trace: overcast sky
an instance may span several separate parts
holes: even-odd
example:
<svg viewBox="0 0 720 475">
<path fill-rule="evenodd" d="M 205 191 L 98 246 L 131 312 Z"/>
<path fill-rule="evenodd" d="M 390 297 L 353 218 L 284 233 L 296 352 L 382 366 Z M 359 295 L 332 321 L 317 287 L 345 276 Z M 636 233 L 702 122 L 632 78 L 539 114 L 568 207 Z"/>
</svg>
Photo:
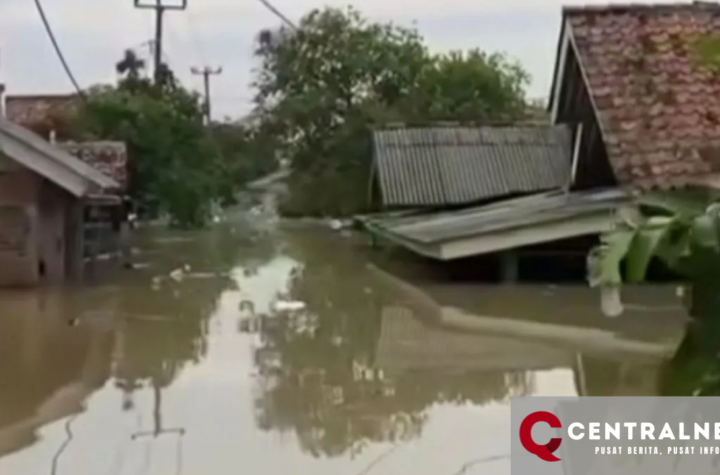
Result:
<svg viewBox="0 0 720 475">
<path fill-rule="evenodd" d="M 608 3 L 600 0 L 355 0 L 352 4 L 373 20 L 390 21 L 409 26 L 414 22 L 432 50 L 440 51 L 478 47 L 488 51 L 504 51 L 524 64 L 534 78 L 528 94 L 532 97 L 548 97 L 559 28 L 561 5 L 571 3 Z M 189 73 L 190 66 L 207 64 L 224 68 L 223 75 L 214 77 L 212 95 L 215 118 L 244 115 L 249 109 L 251 71 L 255 64 L 252 54 L 253 39 L 260 29 L 278 25 L 279 21 L 257 0 L 190 0 L 185 12 L 167 12 L 166 17 L 165 51 L 172 67 L 188 87 L 201 88 L 201 78 Z M 81 87 L 115 79 L 114 64 L 126 48 L 135 47 L 153 37 L 154 16 L 151 10 L 133 9 L 133 0 L 44 0 L 45 10 L 68 61 Z M 72 88 L 50 44 L 32 0 L 0 0 L 0 81 L 6 82 L 9 94 L 70 92 Z M 348 0 L 273 0 L 274 4 L 292 20 L 297 20 L 310 9 L 326 5 L 345 6 Z"/>
</svg>

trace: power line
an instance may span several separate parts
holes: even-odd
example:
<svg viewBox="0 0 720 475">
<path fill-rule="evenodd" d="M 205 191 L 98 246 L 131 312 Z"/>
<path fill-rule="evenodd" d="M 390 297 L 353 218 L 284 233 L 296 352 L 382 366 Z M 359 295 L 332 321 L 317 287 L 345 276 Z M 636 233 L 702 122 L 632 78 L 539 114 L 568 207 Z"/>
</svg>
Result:
<svg viewBox="0 0 720 475">
<path fill-rule="evenodd" d="M 257 0 L 262 4 L 270 11 L 287 25 L 293 29 L 297 30 L 298 26 L 294 23 L 279 10 L 275 6 L 271 4 L 269 0 Z"/>
<path fill-rule="evenodd" d="M 59 59 L 68 77 L 72 83 L 78 94 L 81 98 L 85 99 L 84 93 L 75 78 L 61 50 L 46 16 L 40 0 L 34 0 L 35 5 L 43 23 L 45 29 Z"/>
</svg>

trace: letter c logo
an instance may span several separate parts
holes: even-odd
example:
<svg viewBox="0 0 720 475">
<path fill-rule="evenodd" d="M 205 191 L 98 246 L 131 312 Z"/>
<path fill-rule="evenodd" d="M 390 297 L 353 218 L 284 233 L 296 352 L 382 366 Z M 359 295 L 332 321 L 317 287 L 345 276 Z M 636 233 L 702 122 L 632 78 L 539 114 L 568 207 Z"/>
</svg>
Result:
<svg viewBox="0 0 720 475">
<path fill-rule="evenodd" d="M 562 438 L 553 438 L 545 445 L 540 445 L 534 442 L 532 438 L 532 429 L 537 422 L 545 422 L 552 428 L 562 428 L 561 423 L 557 416 L 549 412 L 539 411 L 530 414 L 522 421 L 520 428 L 520 440 L 524 448 L 529 452 L 537 456 L 543 461 L 554 462 L 562 460 L 552 454 L 560 447 Z"/>
</svg>

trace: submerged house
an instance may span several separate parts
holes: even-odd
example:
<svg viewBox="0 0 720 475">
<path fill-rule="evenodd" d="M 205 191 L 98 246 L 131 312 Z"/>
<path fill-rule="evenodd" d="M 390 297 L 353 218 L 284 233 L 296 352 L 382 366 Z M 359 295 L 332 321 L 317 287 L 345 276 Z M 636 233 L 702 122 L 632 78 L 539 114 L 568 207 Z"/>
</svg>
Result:
<svg viewBox="0 0 720 475">
<path fill-rule="evenodd" d="M 67 279 L 82 279 L 88 253 L 85 226 L 93 209 L 99 207 L 115 210 L 113 221 L 118 228 L 121 219 L 120 183 L 61 148 L 48 142 L 31 131 L 4 118 L 0 118 L 0 286 L 31 285 L 44 281 L 61 282 Z"/>
<path fill-rule="evenodd" d="M 123 196 L 128 184 L 128 164 L 126 143 L 110 141 L 91 141 L 75 142 L 71 141 L 66 126 L 66 116 L 83 103 L 77 94 L 8 95 L 4 97 L 4 114 L 7 119 L 73 156 L 119 185 L 115 188 L 95 196 L 91 200 L 85 199 L 82 211 L 82 259 L 85 264 L 78 266 L 77 277 L 95 269 L 91 264 L 109 257 L 119 258 L 121 249 L 121 228 L 128 225 L 129 203 Z"/>
<path fill-rule="evenodd" d="M 603 182 L 601 173 L 586 163 L 577 146 L 577 137 L 573 128 L 564 124 L 503 127 L 434 127 L 414 129 L 385 129 L 374 132 L 374 170 L 376 186 L 371 196 L 381 199 L 381 205 L 389 211 L 360 219 L 367 231 L 426 257 L 443 261 L 501 252 L 505 258 L 502 271 L 507 279 L 513 280 L 517 273 L 517 256 L 512 249 L 597 234 L 613 223 L 612 211 L 628 197 L 614 187 L 614 181 Z"/>
<path fill-rule="evenodd" d="M 720 72 L 700 56 L 703 39 L 720 33 L 720 5 L 699 2 L 682 4 L 568 7 L 564 9 L 549 107 L 552 128 L 566 127 L 571 138 L 557 153 L 567 177 L 544 190 L 518 187 L 512 190 L 523 197 L 500 196 L 506 182 L 517 177 L 523 167 L 537 170 L 526 151 L 518 161 L 520 168 L 491 168 L 494 155 L 473 145 L 467 132 L 430 133 L 422 140 L 415 134 L 401 140 L 399 132 L 376 133 L 375 154 L 381 190 L 384 182 L 399 183 L 410 196 L 439 196 L 437 190 L 457 185 L 463 197 L 495 198 L 493 203 L 464 204 L 462 209 L 441 208 L 441 200 L 434 199 L 435 209 L 417 206 L 412 210 L 367 217 L 362 220 L 371 232 L 438 261 L 535 246 L 550 251 L 545 243 L 557 243 L 552 252 L 573 247 L 567 238 L 595 236 L 613 223 L 615 213 L 635 191 L 691 186 L 720 187 Z M 386 151 L 382 134 L 394 134 L 393 174 L 412 178 L 400 181 L 380 172 Z M 448 179 L 443 167 L 462 162 L 462 186 Z M 428 162 L 430 154 L 436 157 L 430 175 L 418 175 L 413 169 Z M 511 277 L 518 264 L 510 251 L 504 267 Z M 507 157 L 511 144 L 496 142 L 494 152 Z M 577 250 L 584 253 L 593 240 L 585 239 Z M 481 175 L 471 170 L 476 166 L 486 167 Z M 550 177 L 554 161 L 545 165 Z M 475 130 L 476 143 L 485 134 Z M 535 171 L 532 176 L 539 182 L 541 176 Z M 414 198 L 410 204 L 419 205 L 421 200 Z M 398 204 L 396 198 L 387 204 Z"/>
</svg>

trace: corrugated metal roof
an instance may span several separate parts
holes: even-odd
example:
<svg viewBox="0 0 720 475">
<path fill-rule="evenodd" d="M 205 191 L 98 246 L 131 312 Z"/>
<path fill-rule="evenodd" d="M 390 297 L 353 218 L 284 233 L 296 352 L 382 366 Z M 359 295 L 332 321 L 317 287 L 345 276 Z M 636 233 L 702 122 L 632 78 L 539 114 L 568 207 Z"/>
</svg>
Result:
<svg viewBox="0 0 720 475">
<path fill-rule="evenodd" d="M 560 188 L 568 182 L 571 167 L 572 141 L 570 129 L 563 125 L 551 126 L 501 127 L 445 127 L 379 130 L 374 132 L 374 154 L 384 206 L 431 206 L 461 204 L 518 193 L 529 193 Z"/>
<path fill-rule="evenodd" d="M 375 217 L 367 220 L 366 225 L 369 230 L 400 237 L 404 239 L 424 244 L 442 242 L 474 235 L 479 235 L 571 217 L 593 211 L 612 210 L 631 199 L 624 193 L 616 189 L 568 193 L 556 192 L 515 199 L 491 205 L 475 207 L 458 211 L 421 214 L 407 217 L 389 218 Z"/>
</svg>

